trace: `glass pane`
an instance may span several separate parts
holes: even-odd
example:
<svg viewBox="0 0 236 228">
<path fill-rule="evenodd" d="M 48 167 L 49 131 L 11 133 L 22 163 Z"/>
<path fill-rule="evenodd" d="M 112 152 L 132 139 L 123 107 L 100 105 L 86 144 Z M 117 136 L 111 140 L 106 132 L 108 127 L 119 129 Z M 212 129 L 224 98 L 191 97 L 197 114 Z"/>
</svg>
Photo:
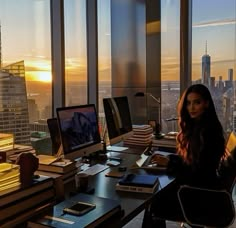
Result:
<svg viewBox="0 0 236 228">
<path fill-rule="evenodd" d="M 165 0 L 161 0 L 161 72 L 162 94 L 162 131 L 165 133 L 171 131 L 177 131 L 177 122 L 175 119 L 177 116 L 176 108 L 180 93 L 180 82 L 179 84 L 180 76 L 180 61 L 179 57 L 180 53 L 179 46 L 180 42 L 179 39 L 180 35 L 179 28 L 180 17 L 179 13 L 180 9 L 180 2 L 175 0 L 171 0 L 167 1 Z"/>
<path fill-rule="evenodd" d="M 66 105 L 68 106 L 82 104 L 87 104 L 87 53 L 86 30 L 86 0 L 64 0 L 65 18 L 65 63 L 66 85 Z"/>
<path fill-rule="evenodd" d="M 35 127 L 41 127 L 39 131 L 46 131 L 46 121 L 41 120 L 51 117 L 51 58 L 50 35 L 50 0 L 44 0 L 38 1 L 34 0 L 0 0 L 0 7 L 1 35 L 0 52 L 1 57 L 0 72 L 0 132 L 6 132 L 13 133 L 15 137 L 15 143 L 20 144 L 30 144 L 30 131 L 35 130 Z M 40 120 L 40 124 L 34 122 Z"/>
<path fill-rule="evenodd" d="M 214 8 L 212 0 L 207 0 L 205 1 L 193 1 L 192 24 L 192 79 L 193 83 L 203 83 L 208 86 L 213 96 L 218 116 L 221 121 L 225 131 L 231 131 L 236 129 L 235 123 L 236 116 L 234 104 L 235 102 L 235 78 L 234 74 L 235 62 L 235 48 L 236 36 L 235 38 L 236 30 L 235 23 L 236 7 L 236 0 L 230 0 L 226 1 L 216 0 L 214 2 Z"/>
<path fill-rule="evenodd" d="M 110 0 L 98 0 L 97 4 L 98 6 L 98 60 L 99 94 L 99 119 L 101 126 L 101 135 L 103 138 L 103 135 L 105 127 L 105 122 L 103 106 L 103 98 L 106 97 L 111 97 L 111 43 L 110 12 Z"/>
</svg>

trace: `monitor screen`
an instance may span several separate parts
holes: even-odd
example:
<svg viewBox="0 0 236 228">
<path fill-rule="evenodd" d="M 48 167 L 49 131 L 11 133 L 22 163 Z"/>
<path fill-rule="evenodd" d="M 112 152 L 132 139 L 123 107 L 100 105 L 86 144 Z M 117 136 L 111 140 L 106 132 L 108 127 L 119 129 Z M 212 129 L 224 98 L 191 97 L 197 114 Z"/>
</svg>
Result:
<svg viewBox="0 0 236 228">
<path fill-rule="evenodd" d="M 84 105 L 67 107 L 57 108 L 57 116 L 61 138 L 62 145 L 65 158 L 71 159 L 75 159 L 86 156 L 94 152 L 101 150 L 102 147 L 100 135 L 99 131 L 97 113 L 94 104 L 87 104 L 89 105 Z"/>
<path fill-rule="evenodd" d="M 58 123 L 57 118 L 49 118 L 51 119 L 47 119 L 47 123 L 50 135 L 50 136 L 52 143 L 52 155 L 56 155 L 58 152 L 61 145 L 60 133 Z"/>
<path fill-rule="evenodd" d="M 112 145 L 122 141 L 129 137 L 133 134 L 132 128 L 132 124 L 129 106 L 128 99 L 125 95 L 120 97 L 106 98 L 103 99 L 104 111 L 107 125 L 107 129 L 110 142 L 110 145 Z"/>
</svg>

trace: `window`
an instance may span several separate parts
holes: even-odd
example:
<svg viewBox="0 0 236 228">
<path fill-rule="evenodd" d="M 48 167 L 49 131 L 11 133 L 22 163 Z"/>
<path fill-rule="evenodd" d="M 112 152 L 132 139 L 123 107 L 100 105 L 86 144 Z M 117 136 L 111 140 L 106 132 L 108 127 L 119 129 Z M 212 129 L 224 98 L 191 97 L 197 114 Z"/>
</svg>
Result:
<svg viewBox="0 0 236 228">
<path fill-rule="evenodd" d="M 0 7 L 1 35 L 0 54 L 0 104 L 1 109 L 0 114 L 0 119 L 5 119 L 4 124 L 0 124 L 0 132 L 9 132 L 15 134 L 15 143 L 26 144 L 30 143 L 30 126 L 36 121 L 47 118 L 51 116 L 51 83 L 51 58 L 50 35 L 50 0 L 44 0 L 39 1 L 29 0 L 0 0 Z"/>
<path fill-rule="evenodd" d="M 179 30 L 180 26 L 180 17 L 179 12 L 180 6 L 180 2 L 175 0 L 165 1 L 167 0 L 161 0 L 161 81 L 162 89 L 161 93 L 162 99 L 162 105 L 161 109 L 162 113 L 162 132 L 177 131 L 177 122 L 175 119 L 177 116 L 176 110 L 178 101 L 180 94 L 180 82 L 179 84 L 180 76 L 180 58 L 179 60 L 180 52 L 179 48 L 180 42 L 180 34 Z"/>
<path fill-rule="evenodd" d="M 65 25 L 65 55 L 66 91 L 66 105 L 69 106 L 83 104 L 87 104 L 87 57 L 86 24 L 86 0 L 65 0 L 64 3 Z"/>
<path fill-rule="evenodd" d="M 235 44 L 236 36 L 235 38 L 236 30 L 235 22 L 236 8 L 236 1 L 234 0 L 223 1 L 219 0 L 212 1 L 210 0 L 203 1 L 192 1 L 192 12 L 192 83 L 201 82 L 208 86 L 213 96 L 218 116 L 220 119 L 223 126 L 224 130 L 229 132 L 236 129 L 236 127 L 234 123 L 236 118 L 236 113 L 234 104 L 235 102 L 235 61 L 236 53 Z"/>
<path fill-rule="evenodd" d="M 103 132 L 105 125 L 105 119 L 103 107 L 103 98 L 106 97 L 111 97 L 111 30 L 110 26 L 111 21 L 110 14 L 110 0 L 105 1 L 103 0 L 98 0 L 97 6 L 98 14 L 98 66 L 99 88 L 99 108 L 98 112 L 99 116 L 99 121 Z"/>
</svg>

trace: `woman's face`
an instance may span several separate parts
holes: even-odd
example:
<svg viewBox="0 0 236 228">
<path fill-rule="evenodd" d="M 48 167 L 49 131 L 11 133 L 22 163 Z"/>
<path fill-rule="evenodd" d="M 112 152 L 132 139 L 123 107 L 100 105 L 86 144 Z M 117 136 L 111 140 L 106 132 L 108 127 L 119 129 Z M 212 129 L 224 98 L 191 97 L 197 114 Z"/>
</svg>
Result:
<svg viewBox="0 0 236 228">
<path fill-rule="evenodd" d="M 192 92 L 187 95 L 187 110 L 191 118 L 196 119 L 197 119 L 203 114 L 205 110 L 208 106 L 208 102 L 203 99 L 198 93 L 197 93 Z"/>
</svg>

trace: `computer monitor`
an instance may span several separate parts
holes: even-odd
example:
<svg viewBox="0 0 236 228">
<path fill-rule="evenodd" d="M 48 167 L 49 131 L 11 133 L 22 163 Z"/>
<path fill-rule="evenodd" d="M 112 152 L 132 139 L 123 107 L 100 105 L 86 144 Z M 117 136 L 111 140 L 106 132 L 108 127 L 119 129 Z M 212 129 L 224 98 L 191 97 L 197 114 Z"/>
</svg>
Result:
<svg viewBox="0 0 236 228">
<path fill-rule="evenodd" d="M 103 98 L 103 102 L 104 110 L 106 121 L 108 134 L 110 142 L 110 145 L 113 145 L 124 140 L 129 137 L 133 135 L 132 123 L 131 118 L 128 100 L 127 96 L 119 96 L 121 97 Z"/>
<path fill-rule="evenodd" d="M 58 108 L 56 109 L 61 139 L 63 149 L 64 157 L 70 159 L 75 159 L 86 156 L 90 155 L 90 154 L 101 150 L 102 148 L 101 140 L 99 131 L 97 114 L 96 109 L 94 104 L 87 104 L 89 105 L 84 105 L 65 107 Z"/>
<path fill-rule="evenodd" d="M 56 155 L 59 151 L 61 144 L 60 134 L 57 118 L 49 118 L 48 120 L 47 118 L 47 123 L 49 131 L 52 144 L 52 155 Z"/>
</svg>

